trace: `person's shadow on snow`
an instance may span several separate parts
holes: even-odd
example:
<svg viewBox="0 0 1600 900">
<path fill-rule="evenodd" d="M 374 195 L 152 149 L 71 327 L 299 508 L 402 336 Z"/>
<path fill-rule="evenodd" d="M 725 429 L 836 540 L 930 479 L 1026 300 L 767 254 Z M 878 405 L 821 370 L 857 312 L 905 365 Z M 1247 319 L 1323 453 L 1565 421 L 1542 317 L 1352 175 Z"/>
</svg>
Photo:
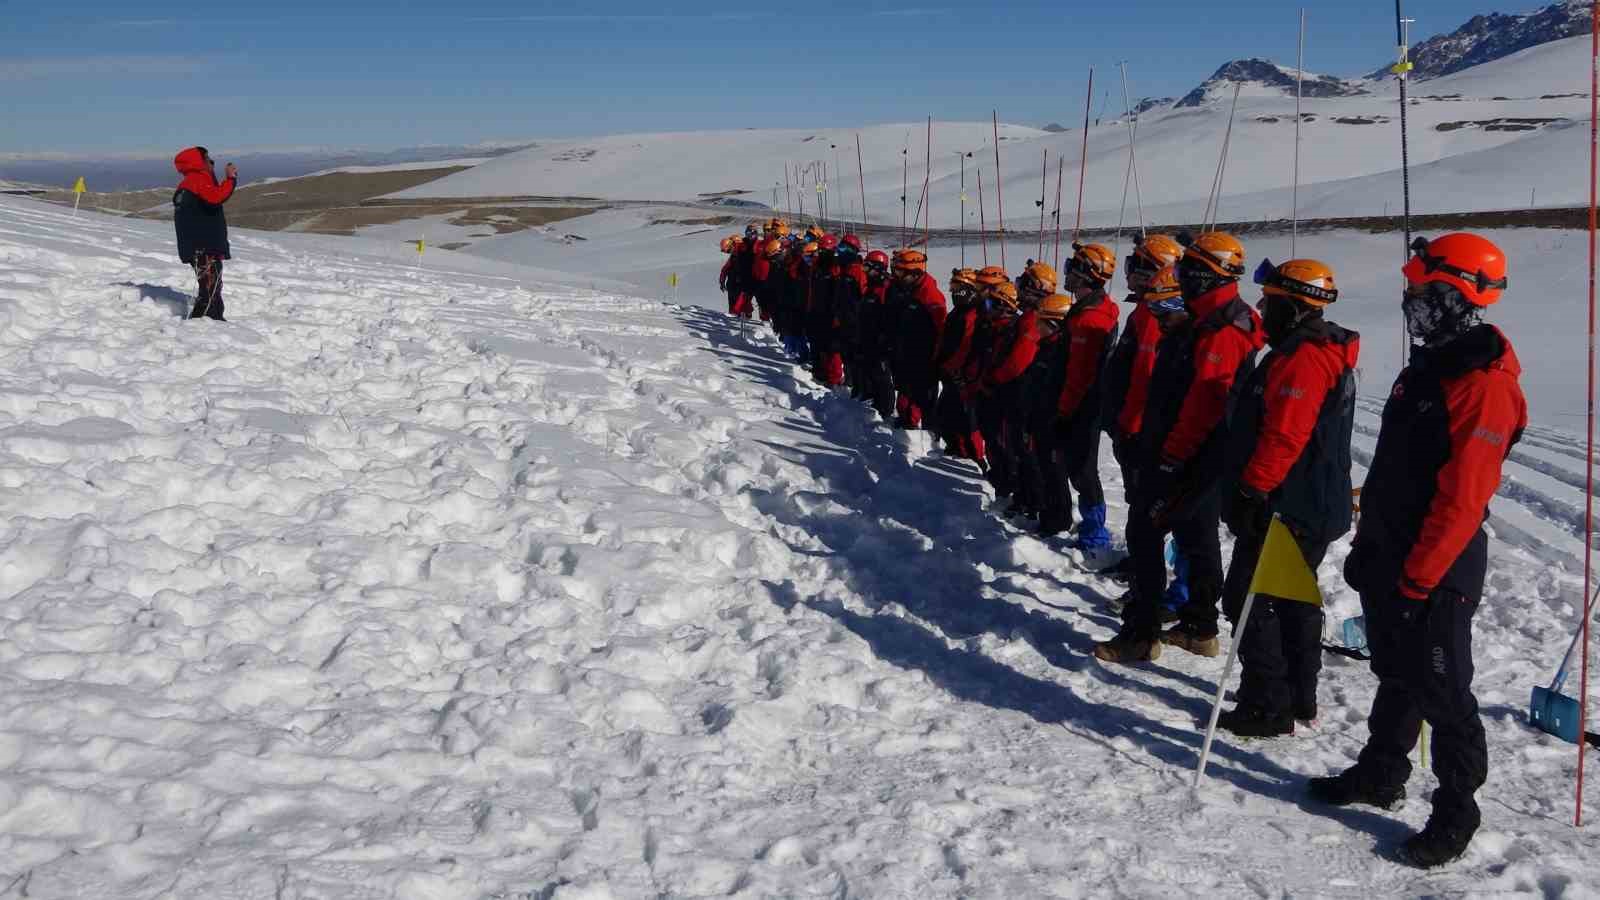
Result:
<svg viewBox="0 0 1600 900">
<path fill-rule="evenodd" d="M 976 470 L 934 457 L 908 462 L 903 443 L 864 406 L 837 392 L 819 390 L 777 346 L 752 327 L 749 340 L 742 336 L 737 321 L 713 310 L 679 307 L 673 312 L 738 374 L 792 395 L 796 410 L 811 413 L 782 424 L 790 439 L 763 441 L 772 451 L 810 470 L 822 489 L 788 493 L 751 491 L 751 503 L 762 513 L 786 525 L 792 552 L 840 559 L 838 575 L 869 609 L 861 613 L 832 598 L 803 596 L 792 581 L 765 583 L 773 602 L 786 609 L 801 605 L 832 617 L 867 642 L 880 660 L 919 671 L 958 699 L 1017 711 L 1101 744 L 1129 738 L 1142 741 L 1156 764 L 1170 765 L 1174 777 L 1186 783 L 1198 759 L 1211 683 L 1157 666 L 1162 677 L 1188 684 L 1195 694 L 1133 678 L 1119 670 L 1099 666 L 1090 656 L 1094 639 L 1060 617 L 1012 603 L 996 593 L 1027 594 L 1045 606 L 1105 625 L 1110 618 L 1063 604 L 1061 594 L 1074 594 L 1092 605 L 1103 600 L 1090 585 L 1064 583 L 1044 573 L 1015 573 L 1014 535 L 994 526 Z M 951 644 L 986 633 L 1029 642 L 1049 663 L 1137 691 L 1193 716 L 1193 730 L 1166 724 L 1134 710 L 1088 700 L 1066 685 L 1026 675 L 977 650 Z M 1291 804 L 1300 803 L 1305 779 L 1264 754 L 1223 742 L 1214 743 L 1212 777 L 1253 793 Z M 1375 814 L 1315 809 L 1386 840 L 1405 832 L 1404 824 Z M 1053 582 L 1059 594 L 1031 589 L 1028 581 Z M 998 574 L 986 583 L 978 570 L 981 565 Z M 914 614 L 916 620 L 897 614 L 897 607 Z"/>
</svg>

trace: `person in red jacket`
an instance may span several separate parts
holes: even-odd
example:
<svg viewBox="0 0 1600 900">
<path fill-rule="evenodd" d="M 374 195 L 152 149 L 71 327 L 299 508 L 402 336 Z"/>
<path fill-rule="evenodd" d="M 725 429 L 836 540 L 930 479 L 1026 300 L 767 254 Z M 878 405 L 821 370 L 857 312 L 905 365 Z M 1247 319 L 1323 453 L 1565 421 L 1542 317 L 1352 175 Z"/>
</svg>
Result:
<svg viewBox="0 0 1600 900">
<path fill-rule="evenodd" d="M 1069 546 L 1088 553 L 1109 549 L 1112 539 L 1106 527 L 1106 505 L 1098 468 L 1104 374 L 1108 357 L 1117 337 L 1118 309 L 1105 290 L 1115 271 L 1114 254 L 1101 244 L 1074 244 L 1074 255 L 1067 268 L 1065 286 L 1075 300 L 1064 321 L 1068 344 L 1065 376 L 1058 394 L 1054 398 L 1056 421 L 1053 463 L 1078 493 L 1079 531 Z M 1069 507 L 1061 513 L 1063 521 L 1071 521 L 1070 495 L 1062 494 Z"/>
<path fill-rule="evenodd" d="M 865 381 L 865 398 L 885 422 L 891 422 L 895 414 L 896 402 L 894 385 L 890 369 L 887 298 L 890 277 L 890 258 L 883 250 L 871 250 L 865 257 L 863 267 L 866 277 L 866 285 L 858 315 L 857 342 L 859 366 Z"/>
<path fill-rule="evenodd" d="M 1488 538 L 1483 526 L 1506 459 L 1527 425 L 1527 403 L 1519 384 L 1520 364 L 1506 336 L 1482 318 L 1506 286 L 1506 259 L 1499 247 L 1478 235 L 1459 233 L 1413 243 L 1414 255 L 1402 270 L 1406 283 L 1402 309 L 1413 344 L 1410 360 L 1390 391 L 1364 488 L 1362 514 L 1343 574 L 1360 594 L 1378 687 L 1369 718 L 1369 737 L 1354 766 L 1335 776 L 1310 779 L 1310 797 L 1332 805 L 1359 803 L 1388 808 L 1403 799 L 1411 768 L 1409 756 L 1424 721 L 1434 728 L 1433 770 L 1438 780 L 1426 826 L 1399 847 L 1399 858 L 1421 867 L 1438 866 L 1463 854 L 1482 820 L 1474 795 L 1487 778 L 1486 737 L 1472 690 L 1471 620 L 1481 600 L 1487 568 Z"/>
<path fill-rule="evenodd" d="M 835 325 L 834 306 L 835 285 L 841 271 L 837 255 L 838 237 L 831 234 L 823 234 L 819 242 L 819 248 L 811 269 L 806 311 L 807 337 L 811 355 L 809 361 L 813 377 L 820 383 L 831 386 L 842 382 L 842 362 L 838 361 L 837 332 Z M 832 380 L 836 361 L 839 365 L 838 381 Z"/>
<path fill-rule="evenodd" d="M 1231 234 L 1207 231 L 1188 243 L 1177 270 L 1188 323 L 1162 338 L 1141 428 L 1140 457 L 1148 461 L 1138 475 L 1138 487 L 1129 516 L 1129 548 L 1135 566 L 1134 593 L 1117 636 L 1096 646 L 1094 655 L 1107 662 L 1131 662 L 1157 659 L 1163 642 L 1209 657 L 1218 653 L 1217 622 L 1223 575 L 1218 533 L 1221 497 L 1217 487 L 1225 445 L 1226 424 L 1240 380 L 1252 369 L 1255 354 L 1264 342 L 1258 314 L 1238 296 L 1237 280 L 1244 272 L 1244 248 Z M 1179 624 L 1165 634 L 1160 633 L 1162 599 L 1166 586 L 1164 539 L 1170 532 L 1182 548 L 1189 566 L 1189 600 L 1179 612 Z"/>
<path fill-rule="evenodd" d="M 1223 479 L 1224 521 L 1236 539 L 1224 589 L 1224 612 L 1237 624 L 1273 516 L 1282 520 L 1314 572 L 1331 542 L 1347 532 L 1351 523 L 1351 436 L 1353 432 L 1359 335 L 1326 320 L 1324 310 L 1339 296 L 1331 268 L 1317 260 L 1295 259 L 1276 267 L 1265 260 L 1256 275 L 1265 292 L 1259 306 L 1270 351 L 1244 384 L 1230 423 L 1229 444 Z M 1321 659 L 1322 611 L 1319 606 L 1260 594 L 1237 645 L 1243 673 L 1236 706 L 1219 717 L 1218 727 L 1244 737 L 1267 737 L 1293 733 L 1296 720 L 1311 721 L 1317 716 L 1316 688 Z"/>
<path fill-rule="evenodd" d="M 237 168 L 232 162 L 226 165 L 224 181 L 219 183 L 215 177 L 214 162 L 205 147 L 190 147 L 176 154 L 174 166 L 183 177 L 173 196 L 174 222 L 180 260 L 193 268 L 197 278 L 197 293 L 190 319 L 206 317 L 223 322 L 222 274 L 223 261 L 231 257 L 226 221 L 223 206 L 231 197 L 237 185 Z"/>
<path fill-rule="evenodd" d="M 953 308 L 945 322 L 934 364 L 942 385 L 936 419 L 948 453 L 977 462 L 980 468 L 985 468 L 983 439 L 973 410 L 962 400 L 960 375 L 973 351 L 973 341 L 983 312 L 977 270 L 963 268 L 953 270 L 949 284 L 950 297 Z"/>
<path fill-rule="evenodd" d="M 1012 497 L 1019 475 L 1015 468 L 1015 461 L 999 449 L 1003 441 L 1004 407 L 992 399 L 983 388 L 983 377 L 994 361 L 1001 337 L 1009 332 L 1018 314 L 1016 289 L 1008 274 L 999 266 L 986 266 L 977 273 L 983 310 L 976 322 L 971 347 L 959 378 L 962 403 L 973 411 L 984 446 L 987 469 L 984 475 L 995 490 L 997 501 Z"/>
<path fill-rule="evenodd" d="M 934 368 L 934 357 L 947 313 L 947 302 L 935 279 L 927 272 L 927 255 L 919 250 L 907 248 L 896 251 L 891 261 L 891 283 L 886 297 L 893 337 L 892 373 L 897 391 L 897 427 L 915 430 L 923 427 L 933 417 L 937 400 L 938 381 Z"/>
<path fill-rule="evenodd" d="M 1026 482 L 1022 456 L 1025 451 L 1026 431 L 1023 376 L 1033 363 L 1039 348 L 1040 335 L 1037 304 L 1049 295 L 1036 292 L 1024 308 L 1016 286 L 1007 282 L 992 288 L 988 295 L 994 307 L 1021 312 L 998 324 L 992 337 L 981 376 L 968 388 L 981 398 L 984 411 L 982 418 L 997 425 L 996 434 L 986 445 L 992 472 L 999 468 L 1004 474 L 1010 492 L 1003 492 L 997 484 L 996 503 L 1009 497 L 1012 501 L 1005 513 L 1025 515 L 1035 512 Z"/>
</svg>

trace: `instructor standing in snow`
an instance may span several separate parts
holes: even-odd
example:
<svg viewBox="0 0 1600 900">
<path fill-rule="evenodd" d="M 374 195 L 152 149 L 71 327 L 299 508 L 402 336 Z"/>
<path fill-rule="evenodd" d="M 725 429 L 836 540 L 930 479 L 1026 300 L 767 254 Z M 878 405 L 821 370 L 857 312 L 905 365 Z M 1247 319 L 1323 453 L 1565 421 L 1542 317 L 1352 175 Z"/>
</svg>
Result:
<svg viewBox="0 0 1600 900">
<path fill-rule="evenodd" d="M 1360 593 L 1379 687 L 1369 717 L 1370 735 L 1354 766 L 1335 776 L 1310 779 L 1310 796 L 1331 805 L 1362 803 L 1388 809 L 1404 798 L 1411 767 L 1409 758 L 1424 720 L 1434 728 L 1433 770 L 1438 780 L 1427 825 L 1400 848 L 1400 855 L 1414 865 L 1431 868 L 1461 857 L 1479 826 L 1481 813 L 1473 797 L 1488 776 L 1486 737 L 1472 690 L 1471 621 L 1483 595 L 1489 542 L 1483 525 L 1505 461 L 1527 424 L 1527 403 L 1519 385 L 1520 365 L 1506 336 L 1481 318 L 1506 287 L 1506 258 L 1498 246 L 1476 235 L 1458 233 L 1414 243 L 1415 254 L 1402 270 L 1407 283 L 1401 309 L 1414 344 L 1410 361 L 1397 378 L 1383 412 L 1378 442 L 1363 490 L 1363 512 L 1344 571 L 1346 580 Z"/>
<path fill-rule="evenodd" d="M 173 196 L 174 221 L 180 261 L 192 266 L 197 276 L 197 295 L 190 319 L 207 317 L 220 321 L 224 320 L 224 305 L 222 295 L 222 261 L 230 258 L 227 227 L 223 206 L 233 193 L 237 183 L 237 169 L 231 162 L 226 167 L 224 181 L 217 183 L 213 161 L 205 147 L 183 149 L 175 158 L 175 168 L 184 177 Z"/>
</svg>

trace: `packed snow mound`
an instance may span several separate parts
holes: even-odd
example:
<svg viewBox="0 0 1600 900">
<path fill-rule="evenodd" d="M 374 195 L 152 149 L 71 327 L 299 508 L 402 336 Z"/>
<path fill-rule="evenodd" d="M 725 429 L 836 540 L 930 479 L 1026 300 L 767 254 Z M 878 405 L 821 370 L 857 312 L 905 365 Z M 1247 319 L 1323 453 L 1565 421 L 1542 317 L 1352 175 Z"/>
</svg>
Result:
<svg viewBox="0 0 1600 900">
<path fill-rule="evenodd" d="M 1317 729 L 1275 742 L 1218 741 L 1208 784 L 1188 787 L 1219 661 L 1164 657 L 1160 665 L 1109 671 L 1086 653 L 1118 624 L 1106 604 L 1121 588 L 1086 571 L 1083 559 L 1001 523 L 972 468 L 930 452 L 924 435 L 891 434 L 848 398 L 817 388 L 763 333 L 749 336 L 714 312 L 564 285 L 449 253 L 406 264 L 363 242 L 237 232 L 225 277 L 230 323 L 182 320 L 193 276 L 173 259 L 170 228 L 0 197 L 0 655 L 0 891 L 50 898 L 399 898 L 721 896 L 1080 896 L 1086 883 L 1116 895 L 1429 894 L 1595 890 L 1594 828 L 1569 828 L 1572 750 L 1522 721 L 1529 686 L 1545 678 L 1581 599 L 1581 577 L 1550 550 L 1573 548 L 1572 534 L 1534 541 L 1499 524 L 1510 507 L 1524 518 L 1574 515 L 1572 436 L 1537 427 L 1517 450 L 1516 480 L 1496 500 L 1494 573 L 1476 624 L 1478 679 L 1492 754 L 1484 828 L 1463 862 L 1420 874 L 1377 854 L 1424 820 L 1426 803 L 1385 815 L 1312 810 L 1299 801 L 1303 778 L 1349 765 L 1362 740 L 1374 681 L 1365 667 L 1329 656 Z M 1323 567 L 1331 632 L 1357 605 L 1336 577 L 1348 547 L 1337 545 Z M 1376 401 L 1363 399 L 1357 451 L 1370 454 Z M 1126 516 L 1119 481 L 1109 478 L 1113 520 Z"/>
<path fill-rule="evenodd" d="M 1241 97 L 1248 91 L 1252 95 L 1295 95 L 1298 84 L 1302 97 L 1321 98 L 1353 96 L 1369 93 L 1366 86 L 1359 82 L 1307 72 L 1302 75 L 1295 68 L 1283 66 L 1264 58 L 1250 58 L 1232 61 L 1223 65 L 1209 78 L 1176 103 L 1174 108 L 1194 108 L 1231 98 L 1235 87 L 1239 86 Z"/>
</svg>

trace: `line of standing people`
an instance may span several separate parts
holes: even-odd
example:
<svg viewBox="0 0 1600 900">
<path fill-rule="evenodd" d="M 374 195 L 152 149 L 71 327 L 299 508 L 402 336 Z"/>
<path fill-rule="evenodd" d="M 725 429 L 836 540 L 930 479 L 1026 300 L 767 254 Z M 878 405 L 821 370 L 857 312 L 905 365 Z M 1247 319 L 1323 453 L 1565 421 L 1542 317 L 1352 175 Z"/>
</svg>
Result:
<svg viewBox="0 0 1600 900">
<path fill-rule="evenodd" d="M 1252 306 L 1239 295 L 1247 260 L 1240 240 L 1224 232 L 1142 238 L 1124 262 L 1130 315 L 1119 334 L 1119 308 L 1107 293 L 1118 262 L 1104 245 L 1076 243 L 1062 279 L 1050 264 L 1031 260 L 1015 280 L 998 266 L 953 271 L 948 305 L 918 248 L 865 253 L 855 235 L 836 238 L 814 227 L 798 238 L 778 218 L 723 242 L 730 313 L 769 320 L 790 351 L 825 385 L 846 388 L 899 428 L 933 430 L 950 454 L 974 461 L 1011 514 L 1049 537 L 1073 532 L 1064 545 L 1092 565 L 1113 548 L 1099 472 L 1100 435 L 1108 435 L 1128 500 L 1125 561 L 1100 571 L 1130 579 L 1118 632 L 1093 649 L 1103 663 L 1155 661 L 1165 645 L 1209 658 L 1219 653 L 1219 619 L 1237 620 L 1271 521 L 1282 520 L 1312 568 L 1352 526 L 1352 444 L 1360 336 L 1326 318 L 1338 295 L 1332 268 L 1317 260 L 1264 261 L 1253 273 L 1263 297 Z M 1344 577 L 1362 596 L 1379 688 L 1369 720 L 1371 736 L 1353 768 L 1309 783 L 1310 796 L 1329 805 L 1364 803 L 1388 809 L 1404 797 L 1411 750 L 1424 720 L 1436 730 L 1434 813 L 1398 854 L 1417 866 L 1436 866 L 1462 855 L 1481 821 L 1474 796 L 1488 774 L 1485 737 L 1471 689 L 1470 623 L 1482 594 L 1487 563 L 1485 520 L 1506 457 L 1528 421 L 1510 341 L 1482 317 L 1506 286 L 1505 254 L 1480 235 L 1453 234 L 1416 242 L 1404 274 L 1403 314 L 1415 347 L 1389 396 Z M 1239 642 L 1243 681 L 1219 727 L 1243 737 L 1283 736 L 1316 719 L 1323 619 L 1320 607 L 1260 596 Z M 1232 558 L 1224 567 L 1220 530 L 1234 535 Z"/>
</svg>

